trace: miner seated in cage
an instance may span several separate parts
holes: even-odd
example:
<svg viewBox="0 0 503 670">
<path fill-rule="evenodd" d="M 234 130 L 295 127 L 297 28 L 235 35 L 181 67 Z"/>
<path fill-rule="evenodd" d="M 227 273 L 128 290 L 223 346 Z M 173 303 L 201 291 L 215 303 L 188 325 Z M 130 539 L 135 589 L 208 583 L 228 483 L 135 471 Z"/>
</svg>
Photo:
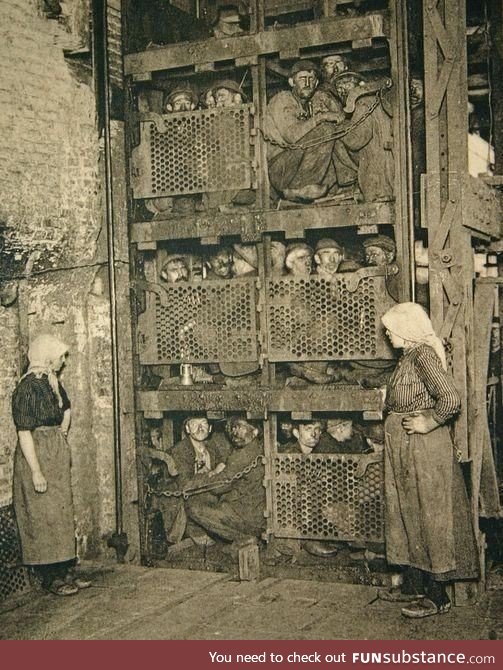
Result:
<svg viewBox="0 0 503 670">
<path fill-rule="evenodd" d="M 375 388 L 384 387 L 393 371 L 395 364 L 393 360 L 376 359 L 372 360 L 359 360 L 344 362 L 333 362 L 329 364 L 327 372 L 332 375 L 335 381 L 368 388 Z M 396 245 L 393 239 L 387 235 L 379 234 L 364 238 L 362 245 L 364 252 L 366 267 L 375 267 L 381 269 L 385 278 L 385 284 L 389 297 L 395 301 L 399 299 L 400 278 L 400 267 L 396 260 Z"/>
<path fill-rule="evenodd" d="M 324 238 L 318 241 L 315 254 L 310 245 L 302 241 L 290 243 L 286 249 L 285 260 L 287 275 L 299 279 L 308 279 L 313 277 L 313 257 L 316 261 L 316 275 L 331 281 L 335 279 L 337 273 L 358 267 L 352 262 L 343 260 L 343 247 L 333 239 Z M 288 362 L 289 376 L 286 381 L 287 386 L 300 386 L 307 382 L 317 384 L 330 384 L 337 380 L 332 368 L 327 361 L 313 361 Z M 298 340 L 305 339 L 317 332 L 319 326 L 318 319 L 318 314 L 313 311 L 312 305 L 302 298 L 302 292 L 293 287 L 290 295 L 285 299 L 295 314 L 295 323 L 290 325 L 295 331 L 288 333 L 289 337 Z M 336 293 L 332 299 L 337 299 Z"/>
<path fill-rule="evenodd" d="M 357 425 L 356 418 L 353 414 L 347 413 L 341 413 L 326 420 L 326 431 L 321 435 L 320 442 L 320 450 L 330 453 L 346 453 L 359 454 L 372 453 L 373 449 L 368 442 L 361 426 Z"/>
<path fill-rule="evenodd" d="M 246 33 L 245 25 L 247 17 L 246 14 L 246 6 L 241 2 L 238 4 L 223 4 L 217 8 L 217 16 L 211 30 L 212 35 L 218 39 L 240 36 Z"/>
<path fill-rule="evenodd" d="M 216 82 L 204 92 L 203 107 L 219 110 L 224 110 L 238 108 L 248 102 L 248 98 L 241 84 L 234 80 L 230 79 L 224 79 Z M 218 209 L 224 212 L 228 207 L 239 206 L 248 206 L 254 204 L 255 200 L 255 194 L 253 190 L 249 189 L 243 189 L 239 190 L 231 190 L 208 192 L 203 195 L 203 209 L 210 210 Z M 221 141 L 225 141 L 224 137 Z"/>
<path fill-rule="evenodd" d="M 200 200 L 199 196 L 191 194 L 192 195 L 178 195 L 170 197 L 162 197 L 147 199 L 146 204 L 147 209 L 154 213 L 154 218 L 160 218 L 171 215 L 185 215 L 194 213 Z M 165 97 L 162 110 L 164 114 L 174 114 L 194 111 L 197 107 L 199 99 L 199 93 L 195 86 L 188 82 L 184 82 L 173 87 Z M 189 146 L 193 146 L 194 138 L 193 130 L 187 123 L 180 123 L 177 127 L 176 131 L 179 139 Z"/>
<path fill-rule="evenodd" d="M 216 539 L 234 543 L 235 547 L 251 538 L 260 538 L 265 528 L 264 510 L 266 506 L 264 486 L 263 440 L 258 426 L 241 416 L 232 416 L 227 421 L 226 432 L 233 446 L 227 458 L 225 470 L 213 478 L 210 485 L 211 490 L 191 496 L 187 503 L 187 514 L 191 522 Z"/>
<path fill-rule="evenodd" d="M 285 264 L 288 276 L 299 279 L 309 279 L 312 273 L 314 252 L 311 246 L 302 241 L 290 243 L 286 248 L 285 259 Z M 300 361 L 287 364 L 291 376 L 287 380 L 287 385 L 298 385 L 298 379 L 312 383 L 321 384 L 331 383 L 331 378 L 327 373 L 327 362 L 317 361 Z M 297 317 L 295 323 L 290 326 L 295 328 L 295 332 L 288 335 L 303 338 L 315 325 L 316 315 L 312 313 L 312 309 L 310 305 L 300 299 L 300 295 L 292 289 L 292 293 L 285 300 L 290 308 L 294 308 Z"/>
<path fill-rule="evenodd" d="M 187 523 L 186 505 L 180 491 L 192 495 L 225 470 L 230 447 L 229 442 L 221 432 L 212 433 L 213 426 L 204 415 L 193 415 L 184 420 L 182 428 L 184 437 L 172 448 L 170 456 L 171 477 L 164 481 L 164 489 L 155 491 L 153 506 L 161 512 L 166 536 L 169 543 L 175 544 L 180 542 L 185 535 L 190 538 L 197 544 L 203 544 L 207 541 L 206 534 L 199 528 Z"/>
<path fill-rule="evenodd" d="M 353 166 L 348 171 L 343 164 L 338 175 L 334 159 L 334 141 L 332 137 L 336 126 L 344 120 L 344 114 L 339 111 L 320 111 L 314 116 L 313 111 L 312 100 L 319 83 L 318 69 L 315 63 L 306 60 L 297 62 L 291 67 L 288 82 L 291 90 L 284 90 L 275 94 L 268 103 L 265 128 L 265 134 L 268 141 L 268 162 L 269 178 L 277 197 L 292 201 L 309 202 L 319 200 L 335 187 L 355 184 L 357 178 L 356 171 Z"/>
<path fill-rule="evenodd" d="M 257 276 L 258 272 L 258 256 L 256 244 L 240 244 L 236 243 L 232 246 L 213 246 L 206 255 L 205 268 L 205 280 L 227 280 L 235 278 L 247 278 Z M 208 369 L 214 381 L 228 385 L 245 385 L 256 380 L 256 374 L 259 369 L 258 359 L 247 361 L 228 361 L 222 355 L 222 360 L 208 364 Z M 228 309 L 229 314 L 242 308 L 247 309 L 241 293 L 236 292 L 229 296 Z M 206 306 L 211 313 L 211 304 Z M 201 315 L 201 321 L 204 321 L 204 315 Z M 223 323 L 222 328 L 227 327 Z"/>
<path fill-rule="evenodd" d="M 392 200 L 394 189 L 394 161 L 392 147 L 392 130 L 391 107 L 387 99 L 380 90 L 376 91 L 376 85 L 372 86 L 361 73 L 345 71 L 335 76 L 332 83 L 336 93 L 345 109 L 354 108 L 344 125 L 341 129 L 344 133 L 340 140 L 346 151 L 346 157 L 353 160 L 352 166 L 356 166 L 360 191 L 365 202 Z M 349 168 L 351 163 L 346 161 Z"/>
<path fill-rule="evenodd" d="M 323 453 L 330 453 L 331 444 L 321 444 L 321 438 L 326 426 L 324 420 L 314 419 L 308 419 L 294 422 L 287 429 L 292 435 L 292 439 L 285 443 L 278 445 L 278 454 L 299 454 L 306 457 Z M 304 540 L 298 545 L 298 550 L 303 549 L 313 555 L 323 557 L 335 556 L 339 549 L 334 543 L 314 540 Z M 317 483 L 315 479 L 311 482 L 304 480 L 298 483 L 298 498 L 297 505 L 302 508 L 304 501 L 311 497 L 312 489 L 316 488 Z M 303 523 L 310 524 L 312 519 L 306 517 Z"/>
</svg>

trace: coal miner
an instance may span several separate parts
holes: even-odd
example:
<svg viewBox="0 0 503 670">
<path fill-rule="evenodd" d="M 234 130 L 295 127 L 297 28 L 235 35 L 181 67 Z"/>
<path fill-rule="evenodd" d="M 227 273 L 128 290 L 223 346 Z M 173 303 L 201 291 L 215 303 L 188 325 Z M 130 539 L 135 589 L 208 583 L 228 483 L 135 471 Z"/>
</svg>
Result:
<svg viewBox="0 0 503 670">
<path fill-rule="evenodd" d="M 188 281 L 190 273 L 188 261 L 186 257 L 180 254 L 170 254 L 163 264 L 160 273 L 161 280 L 167 283 L 175 283 L 179 281 Z"/>
<path fill-rule="evenodd" d="M 170 213 L 181 215 L 190 214 L 194 212 L 198 200 L 197 196 L 191 195 L 179 195 L 171 197 L 161 197 L 147 200 L 147 209 L 154 213 L 154 218 L 159 218 Z M 163 112 L 166 114 L 171 114 L 183 112 L 190 112 L 196 109 L 198 102 L 198 91 L 189 83 L 184 83 L 176 86 L 166 95 L 163 106 Z M 193 130 L 189 126 L 182 122 L 180 122 L 176 129 L 177 133 L 177 142 L 192 146 L 194 141 Z M 190 170 L 191 166 L 189 164 L 180 166 L 184 170 Z"/>
<path fill-rule="evenodd" d="M 233 256 L 232 249 L 228 247 L 217 248 L 208 255 L 206 263 L 207 268 L 206 279 L 209 280 L 228 279 L 232 277 Z"/>
<path fill-rule="evenodd" d="M 212 88 L 213 97 L 215 101 L 216 108 L 229 108 L 238 106 L 247 102 L 247 97 L 239 84 L 235 81 L 230 79 L 226 79 L 217 82 Z"/>
<path fill-rule="evenodd" d="M 372 452 L 372 447 L 370 447 L 360 427 L 356 425 L 353 416 L 349 414 L 341 414 L 327 420 L 326 432 L 322 436 L 320 442 L 320 447 L 330 453 L 368 453 Z"/>
<path fill-rule="evenodd" d="M 197 108 L 198 100 L 198 95 L 196 89 L 190 84 L 186 83 L 177 86 L 170 91 L 166 97 L 164 104 L 164 111 L 168 113 L 187 112 L 192 111 Z"/>
<path fill-rule="evenodd" d="M 399 301 L 399 267 L 396 261 L 396 245 L 393 239 L 385 235 L 377 235 L 366 238 L 363 242 L 365 254 L 365 261 L 367 266 L 375 266 L 386 270 L 386 287 L 389 294 L 395 301 Z"/>
<path fill-rule="evenodd" d="M 316 317 L 311 306 L 303 298 L 302 290 L 292 286 L 292 293 L 290 297 L 290 306 L 296 315 L 293 333 L 288 333 L 288 339 L 297 338 L 301 340 L 307 337 L 315 327 Z M 286 249 L 285 263 L 287 270 L 287 275 L 298 278 L 310 278 L 312 271 L 313 249 L 307 244 L 303 242 L 293 242 Z M 289 362 L 288 369 L 294 377 L 287 380 L 288 385 L 296 384 L 296 377 L 316 384 L 324 384 L 332 382 L 332 376 L 327 374 L 328 363 L 323 361 Z"/>
<path fill-rule="evenodd" d="M 246 31 L 242 28 L 241 23 L 242 19 L 239 6 L 235 5 L 226 5 L 218 7 L 217 18 L 212 30 L 213 36 L 218 39 L 223 38 L 235 37 L 244 34 Z"/>
<path fill-rule="evenodd" d="M 217 487 L 210 493 L 203 493 L 191 497 L 187 504 L 187 512 L 191 520 L 196 523 L 212 536 L 228 542 L 240 542 L 259 537 L 265 528 L 264 512 L 265 506 L 265 491 L 262 484 L 264 477 L 264 466 L 262 462 L 263 444 L 259 436 L 259 429 L 244 418 L 233 416 L 227 422 L 226 431 L 232 444 L 232 449 L 227 459 L 226 470 L 211 481 Z"/>
<path fill-rule="evenodd" d="M 355 271 L 359 269 L 359 265 L 354 261 L 344 260 L 344 249 L 342 245 L 334 239 L 328 238 L 322 238 L 316 244 L 314 258 L 316 265 L 316 274 L 321 278 L 329 280 L 334 279 L 337 273 Z"/>
<path fill-rule="evenodd" d="M 399 269 L 396 263 L 396 245 L 393 239 L 384 235 L 377 235 L 366 238 L 363 242 L 365 254 L 365 261 L 367 265 L 382 268 L 385 273 L 385 282 L 388 293 L 396 302 L 399 298 Z M 343 364 L 333 366 L 346 382 L 372 388 L 381 387 L 386 384 L 394 368 L 394 360 L 375 360 L 353 361 Z"/>
<path fill-rule="evenodd" d="M 335 54 L 322 57 L 320 64 L 320 70 L 321 80 L 313 96 L 312 101 L 313 113 L 314 115 L 325 112 L 335 112 L 339 117 L 339 122 L 345 121 L 345 115 L 342 104 L 335 92 L 332 83 L 334 77 L 348 69 L 348 67 L 342 56 Z"/>
<path fill-rule="evenodd" d="M 208 91 L 206 95 L 210 95 L 216 109 L 228 109 L 235 108 L 247 103 L 248 99 L 240 84 L 231 79 L 224 79 L 216 82 Z M 224 209 L 230 206 L 245 206 L 252 205 L 255 201 L 255 192 L 251 189 L 242 189 L 240 190 L 230 190 L 210 192 L 204 194 L 203 202 L 204 208 L 208 210 L 217 209 Z"/>
<path fill-rule="evenodd" d="M 233 258 L 232 271 L 233 277 L 252 277 L 258 275 L 258 255 L 257 246 L 254 244 L 243 244 L 237 243 L 233 245 Z"/>
<path fill-rule="evenodd" d="M 212 426 L 205 416 L 193 416 L 186 419 L 183 425 L 184 437 L 172 448 L 171 455 L 174 463 L 173 476 L 166 484 L 165 490 L 171 493 L 189 489 L 195 489 L 219 474 L 225 469 L 229 448 L 227 440 L 219 434 L 212 435 Z M 161 511 L 167 539 L 171 543 L 179 543 L 186 534 L 197 543 L 204 544 L 206 540 L 205 535 L 199 528 L 194 529 L 187 521 L 186 509 L 183 499 L 179 497 L 158 495 L 155 501 L 155 508 Z"/>
<path fill-rule="evenodd" d="M 345 71 L 333 78 L 333 85 L 340 100 L 345 106 L 350 97 L 355 101 L 355 107 L 348 126 L 345 126 L 346 133 L 341 140 L 358 169 L 358 183 L 365 202 L 388 200 L 393 197 L 394 179 L 394 162 L 392 150 L 392 125 L 391 118 L 383 106 L 381 98 L 372 97 L 366 89 L 366 80 L 360 73 Z"/>
<path fill-rule="evenodd" d="M 277 449 L 281 453 L 298 453 L 307 456 L 320 453 L 327 453 L 331 450 L 326 445 L 321 443 L 321 439 L 324 428 L 324 422 L 316 419 L 307 419 L 295 423 L 292 431 L 295 440 L 282 445 Z M 312 540 L 304 540 L 301 544 L 302 549 L 315 556 L 326 557 L 337 555 L 338 548 L 331 542 Z M 308 512 L 304 509 L 303 502 L 311 497 L 310 483 L 304 480 L 299 487 L 298 494 L 298 504 L 303 510 L 304 521 L 303 525 L 309 526 L 313 520 L 313 516 L 316 512 L 312 510 Z M 312 486 L 315 487 L 317 482 L 313 481 Z"/>
<path fill-rule="evenodd" d="M 310 61 L 297 61 L 291 68 L 288 82 L 291 90 L 278 92 L 268 103 L 265 128 L 268 141 L 268 163 L 270 182 L 278 194 L 288 200 L 314 201 L 326 195 L 337 182 L 337 178 L 332 157 L 334 142 L 327 140 L 333 132 L 335 125 L 341 121 L 340 113 L 328 111 L 313 115 L 312 100 L 319 82 L 317 66 Z"/>
</svg>

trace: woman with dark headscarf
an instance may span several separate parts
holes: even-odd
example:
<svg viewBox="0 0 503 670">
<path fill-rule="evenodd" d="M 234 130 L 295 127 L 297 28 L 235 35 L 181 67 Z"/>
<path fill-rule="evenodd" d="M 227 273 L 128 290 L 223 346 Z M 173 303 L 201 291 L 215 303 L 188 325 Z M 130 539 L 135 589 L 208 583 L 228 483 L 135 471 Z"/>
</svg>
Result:
<svg viewBox="0 0 503 670">
<path fill-rule="evenodd" d="M 58 374 L 64 366 L 69 347 L 51 335 L 41 335 L 33 341 L 28 351 L 29 369 L 19 382 L 14 392 L 12 400 L 12 412 L 18 435 L 18 443 L 15 454 L 13 500 L 21 541 L 23 564 L 36 568 L 41 578 L 43 587 L 57 595 L 72 595 L 92 584 L 76 577 L 73 571 L 76 555 L 74 518 L 70 472 L 70 451 L 66 439 L 71 419 L 70 401 L 58 378 Z"/>
<path fill-rule="evenodd" d="M 455 580 L 476 578 L 478 570 L 477 551 L 461 469 L 457 461 L 449 429 L 446 424 L 460 411 L 460 398 L 452 380 L 446 371 L 446 359 L 443 344 L 434 332 L 430 319 L 422 307 L 413 303 L 400 303 L 386 312 L 382 320 L 393 347 L 402 349 L 403 353 L 388 383 L 386 401 L 388 414 L 385 424 L 385 519 L 386 551 L 388 563 L 404 567 L 402 588 L 379 591 L 381 599 L 411 603 L 402 609 L 402 615 L 411 618 L 421 618 L 450 611 L 451 604 L 446 591 L 446 584 Z"/>
</svg>

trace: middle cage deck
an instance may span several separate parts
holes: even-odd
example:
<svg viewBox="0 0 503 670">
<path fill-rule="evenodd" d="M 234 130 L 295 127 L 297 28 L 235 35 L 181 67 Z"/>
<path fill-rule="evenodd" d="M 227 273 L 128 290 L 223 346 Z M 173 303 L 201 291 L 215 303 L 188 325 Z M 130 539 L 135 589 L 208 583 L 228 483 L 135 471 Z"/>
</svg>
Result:
<svg viewBox="0 0 503 670">
<path fill-rule="evenodd" d="M 393 354 L 379 319 L 394 302 L 386 288 L 386 276 L 377 273 L 375 268 L 363 268 L 353 273 L 340 273 L 333 282 L 313 275 L 308 278 L 280 277 L 268 278 L 263 286 L 254 278 L 196 282 L 179 282 L 170 286 L 152 285 L 147 297 L 146 309 L 138 320 L 140 362 L 145 365 L 162 365 L 184 363 L 216 363 L 224 361 L 254 361 L 265 355 L 270 362 L 316 360 L 356 360 L 393 359 Z M 258 313 L 264 309 L 265 319 L 261 320 Z"/>
</svg>

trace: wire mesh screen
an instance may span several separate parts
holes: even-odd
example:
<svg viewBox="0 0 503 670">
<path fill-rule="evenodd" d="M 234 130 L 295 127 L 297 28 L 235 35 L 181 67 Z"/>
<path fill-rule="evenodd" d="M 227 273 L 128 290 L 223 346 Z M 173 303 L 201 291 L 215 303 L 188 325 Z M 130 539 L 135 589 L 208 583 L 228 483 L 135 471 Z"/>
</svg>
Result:
<svg viewBox="0 0 503 670">
<path fill-rule="evenodd" d="M 250 125 L 250 105 L 242 105 L 238 107 L 175 113 L 156 117 L 141 122 L 141 144 L 133 150 L 133 189 L 135 198 L 144 198 L 221 191 L 246 189 L 251 186 Z"/>
<path fill-rule="evenodd" d="M 31 586 L 26 568 L 20 567 L 21 559 L 20 547 L 16 523 L 12 506 L 0 508 L 0 601 L 13 594 L 29 590 Z"/>
<path fill-rule="evenodd" d="M 280 454 L 275 457 L 273 481 L 273 533 L 279 537 L 379 541 L 383 540 L 383 462 L 375 462 L 375 455 L 333 454 L 308 455 L 296 454 Z"/>
<path fill-rule="evenodd" d="M 149 294 L 146 311 L 139 317 L 140 347 L 140 361 L 144 364 L 166 364 L 186 362 L 225 362 L 254 361 L 258 359 L 257 348 L 255 279 L 210 280 L 202 283 L 180 282 L 166 286 L 166 294 Z"/>
<path fill-rule="evenodd" d="M 305 278 L 282 277 L 269 280 L 267 290 L 268 348 L 270 361 L 365 359 L 388 359 L 394 356 L 386 340 L 380 317 L 394 302 L 386 290 L 384 276 L 368 276 L 352 279 L 353 273 L 341 273 L 334 282 L 315 277 Z"/>
</svg>

